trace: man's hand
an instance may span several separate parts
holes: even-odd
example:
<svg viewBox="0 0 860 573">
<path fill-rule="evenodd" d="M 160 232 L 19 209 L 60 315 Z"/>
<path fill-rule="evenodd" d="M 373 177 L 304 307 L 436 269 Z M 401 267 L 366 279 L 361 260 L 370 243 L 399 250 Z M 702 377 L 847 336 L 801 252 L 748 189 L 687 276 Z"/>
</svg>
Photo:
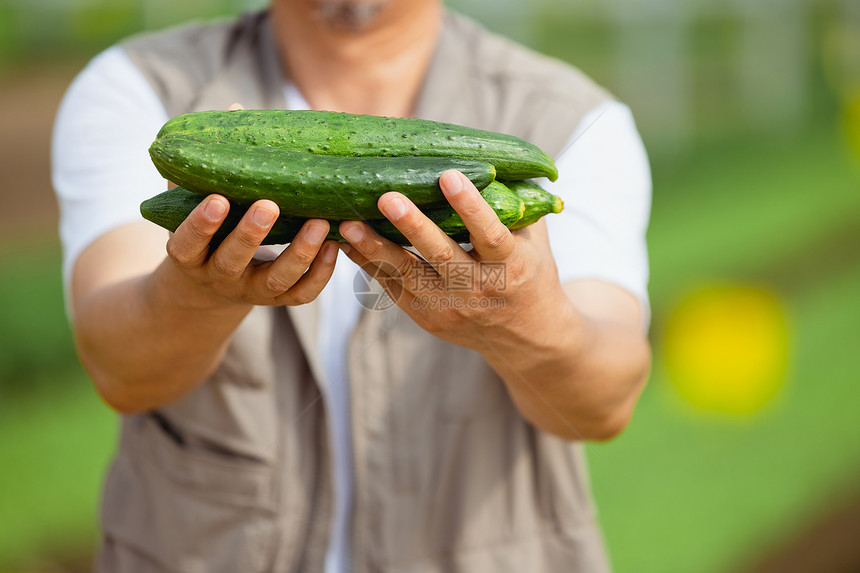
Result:
<svg viewBox="0 0 860 573">
<path fill-rule="evenodd" d="M 75 336 L 82 361 L 104 400 L 119 411 L 130 413 L 155 408 L 177 400 L 204 380 L 219 365 L 231 334 L 255 305 L 301 304 L 315 299 L 333 273 L 337 250 L 335 243 L 323 244 L 329 223 L 319 220 L 307 221 L 293 242 L 274 261 L 260 262 L 252 258 L 278 214 L 277 207 L 269 201 L 258 201 L 214 252 L 209 253 L 209 242 L 226 215 L 230 203 L 217 194 L 202 201 L 168 240 L 167 232 L 147 222 L 134 223 L 111 230 L 94 241 L 81 253 L 74 266 L 72 291 Z M 166 241 L 168 256 L 164 256 Z"/>
<path fill-rule="evenodd" d="M 495 213 L 468 179 L 457 171 L 447 171 L 439 180 L 445 195 L 471 232 L 472 250 L 468 251 L 447 236 L 404 196 L 398 193 L 387 193 L 379 201 L 380 210 L 411 242 L 423 259 L 372 232 L 368 226 L 358 222 L 343 222 L 339 230 L 354 248 L 347 251 L 348 256 L 380 281 L 401 308 L 426 330 L 442 339 L 486 353 L 490 343 L 510 334 L 519 338 L 518 331 L 530 324 L 544 324 L 552 315 L 568 306 L 551 253 L 543 223 L 515 235 L 501 223 Z"/>
<path fill-rule="evenodd" d="M 293 241 L 274 261 L 258 262 L 254 260 L 254 255 L 279 214 L 278 208 L 272 201 L 262 200 L 253 204 L 237 226 L 213 253 L 209 254 L 209 242 L 226 217 L 230 203 L 221 195 L 211 195 L 198 205 L 170 238 L 167 244 L 168 260 L 187 280 L 185 302 L 190 306 L 204 309 L 226 304 L 267 305 L 292 305 L 303 304 L 314 300 L 331 277 L 337 255 L 337 245 L 332 242 L 322 245 L 329 231 L 329 223 L 324 220 L 308 220 Z"/>
<path fill-rule="evenodd" d="M 592 280 L 583 285 L 561 285 L 543 221 L 513 233 L 505 227 L 468 179 L 456 171 L 448 171 L 440 179 L 441 188 L 470 231 L 473 250 L 467 251 L 448 237 L 402 195 L 390 192 L 379 199 L 379 209 L 410 241 L 424 259 L 376 235 L 367 225 L 359 222 L 341 222 L 340 232 L 352 245 L 344 249 L 350 258 L 378 279 L 402 309 L 427 331 L 447 341 L 477 350 L 502 377 L 522 414 L 538 427 L 570 439 L 606 439 L 619 433 L 628 421 L 651 362 L 648 345 L 640 329 L 638 307 L 621 289 Z M 472 284 L 462 284 L 462 272 L 470 273 Z M 577 306 L 577 292 L 585 292 L 582 306 Z"/>
</svg>

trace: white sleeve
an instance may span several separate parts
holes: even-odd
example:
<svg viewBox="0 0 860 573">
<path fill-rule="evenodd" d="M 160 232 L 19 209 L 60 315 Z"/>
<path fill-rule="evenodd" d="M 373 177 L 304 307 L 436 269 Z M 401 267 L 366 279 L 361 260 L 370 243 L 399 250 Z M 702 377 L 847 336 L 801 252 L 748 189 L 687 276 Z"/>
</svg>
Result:
<svg viewBox="0 0 860 573">
<path fill-rule="evenodd" d="M 147 149 L 168 117 L 163 105 L 143 75 L 135 66 L 121 47 L 114 46 L 95 57 L 70 85 L 59 108 L 52 139 L 52 179 L 60 209 L 60 234 L 63 245 L 63 276 L 67 291 L 74 262 L 80 253 L 96 238 L 115 227 L 142 219 L 138 208 L 142 201 L 166 189 L 166 183 L 150 161 Z"/>
<path fill-rule="evenodd" d="M 565 207 L 561 214 L 546 217 L 551 246 L 562 283 L 577 279 L 594 278 L 616 284 L 636 296 L 641 303 L 646 328 L 650 318 L 649 302 L 647 288 L 649 273 L 646 234 L 650 212 L 652 187 L 649 161 L 629 107 L 612 100 L 597 107 L 584 117 L 556 161 L 560 177 L 555 182 L 541 181 L 546 189 L 563 198 Z"/>
</svg>

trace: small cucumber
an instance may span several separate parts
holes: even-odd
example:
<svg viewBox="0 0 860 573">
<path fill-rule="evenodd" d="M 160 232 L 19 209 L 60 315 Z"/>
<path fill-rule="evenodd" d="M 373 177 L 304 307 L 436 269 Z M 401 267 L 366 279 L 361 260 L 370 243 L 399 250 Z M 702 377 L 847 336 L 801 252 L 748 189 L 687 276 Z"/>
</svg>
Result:
<svg viewBox="0 0 860 573">
<path fill-rule="evenodd" d="M 503 182 L 506 186 L 524 202 L 525 210 L 522 218 L 508 227 L 513 230 L 522 228 L 536 222 L 547 214 L 554 213 L 559 213 L 564 209 L 563 199 L 547 191 L 535 182 L 526 180 L 527 181 L 519 181 Z"/>
<path fill-rule="evenodd" d="M 502 223 L 509 227 L 520 220 L 525 210 L 524 202 L 506 187 L 498 182 L 494 182 L 481 191 L 482 196 L 494 210 Z M 459 243 L 465 243 L 470 242 L 470 234 L 460 216 L 450 205 L 425 211 L 425 215 L 444 231 L 447 235 Z M 393 224 L 386 219 L 366 222 L 379 234 L 398 244 L 408 244 L 407 240 Z"/>
<path fill-rule="evenodd" d="M 142 202 L 140 210 L 144 218 L 170 231 L 175 231 L 196 206 L 204 200 L 205 196 L 177 186 Z M 502 185 L 493 183 L 482 191 L 482 195 L 493 208 L 503 223 L 508 224 L 516 222 L 521 217 L 525 207 L 522 201 Z M 426 215 L 444 231 L 458 242 L 469 242 L 469 233 L 459 216 L 450 205 L 424 211 Z M 308 218 L 281 215 L 276 221 L 263 243 L 265 245 L 290 243 Z M 210 244 L 211 249 L 217 247 L 236 226 L 248 208 L 231 202 L 231 206 L 226 219 L 214 236 Z M 408 240 L 386 219 L 365 221 L 380 235 L 400 245 L 409 245 Z M 346 242 L 337 231 L 338 221 L 330 221 L 331 227 L 327 240 Z"/>
<path fill-rule="evenodd" d="M 141 202 L 140 211 L 144 218 L 172 232 L 176 230 L 192 211 L 198 205 L 204 200 L 206 196 L 181 187 L 176 187 L 160 194 Z M 273 225 L 263 244 L 269 245 L 290 243 L 307 219 L 298 217 L 280 216 Z M 247 206 L 241 206 L 231 201 L 229 211 L 224 221 L 210 242 L 210 248 L 215 249 L 236 226 L 247 210 Z M 343 240 L 335 230 L 329 232 L 328 240 Z"/>
<path fill-rule="evenodd" d="M 201 142 L 227 141 L 247 145 L 261 145 L 331 156 L 425 157 L 444 157 L 484 161 L 495 165 L 499 179 L 516 180 L 535 177 L 557 178 L 557 170 L 552 158 L 535 145 L 514 136 L 455 125 L 414 118 L 385 117 L 320 111 L 290 110 L 240 110 L 236 111 L 211 111 L 187 113 L 171 119 L 162 128 L 157 137 L 177 135 L 186 136 Z"/>
<path fill-rule="evenodd" d="M 438 184 L 439 176 L 447 169 L 458 169 L 481 190 L 494 180 L 495 170 L 491 164 L 479 161 L 429 157 L 338 157 L 296 152 L 268 147 L 222 142 L 201 143 L 184 136 L 162 136 L 152 144 L 149 151 L 154 164 L 164 177 L 188 189 L 202 194 L 221 193 L 238 204 L 249 204 L 260 199 L 270 199 L 277 204 L 283 214 L 304 217 L 315 217 L 340 220 L 381 218 L 376 201 L 387 191 L 399 191 L 421 206 L 441 205 L 447 203 Z"/>
</svg>

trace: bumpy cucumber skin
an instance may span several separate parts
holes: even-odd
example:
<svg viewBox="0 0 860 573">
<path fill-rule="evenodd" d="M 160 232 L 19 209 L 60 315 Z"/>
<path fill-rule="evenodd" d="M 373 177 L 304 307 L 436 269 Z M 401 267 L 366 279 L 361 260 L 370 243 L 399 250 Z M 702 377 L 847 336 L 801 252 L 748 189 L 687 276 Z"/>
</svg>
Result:
<svg viewBox="0 0 860 573">
<path fill-rule="evenodd" d="M 554 213 L 559 213 L 564 209 L 563 199 L 547 191 L 535 182 L 527 180 L 523 181 L 514 181 L 502 183 L 523 201 L 525 208 L 523 218 L 508 227 L 513 230 L 523 228 L 536 222 L 547 214 Z"/>
<path fill-rule="evenodd" d="M 481 190 L 494 180 L 495 170 L 491 164 L 479 161 L 426 157 L 393 158 L 324 156 L 267 147 L 221 142 L 201 143 L 183 136 L 165 136 L 155 140 L 149 150 L 153 163 L 164 177 L 190 190 L 204 194 L 223 193 L 236 202 L 248 204 L 260 199 L 270 199 L 277 204 L 283 214 L 305 217 L 317 217 L 331 219 L 369 219 L 382 217 L 377 207 L 378 197 L 389 191 L 400 191 L 418 205 L 440 205 L 446 202 L 438 183 L 439 176 L 447 169 L 458 169 Z"/>
<path fill-rule="evenodd" d="M 227 141 L 249 145 L 261 145 L 325 155 L 395 157 L 406 156 L 445 157 L 486 161 L 496 167 L 499 179 L 516 180 L 545 176 L 553 181 L 558 177 L 553 159 L 535 145 L 514 136 L 415 118 L 384 117 L 321 111 L 289 110 L 240 110 L 236 111 L 211 111 L 187 113 L 168 120 L 157 136 L 179 135 L 190 137 L 202 142 Z"/>
<path fill-rule="evenodd" d="M 140 211 L 144 218 L 170 231 L 175 231 L 196 206 L 206 197 L 181 187 L 177 187 L 141 202 Z M 507 225 L 516 222 L 522 215 L 525 208 L 524 203 L 518 197 L 503 186 L 493 183 L 482 191 L 482 195 L 493 208 L 503 223 Z M 458 242 L 469 242 L 469 233 L 458 214 L 449 205 L 426 211 L 427 216 L 444 231 Z M 283 244 L 291 242 L 307 218 L 282 215 L 276 221 L 263 243 L 264 245 Z M 231 202 L 231 207 L 224 222 L 215 234 L 210 244 L 210 248 L 215 249 L 236 226 L 248 208 Z M 377 233 L 399 245 L 408 246 L 410 242 L 386 219 L 366 221 Z M 326 239 L 346 243 L 337 230 L 339 221 L 330 221 L 331 229 Z"/>
</svg>

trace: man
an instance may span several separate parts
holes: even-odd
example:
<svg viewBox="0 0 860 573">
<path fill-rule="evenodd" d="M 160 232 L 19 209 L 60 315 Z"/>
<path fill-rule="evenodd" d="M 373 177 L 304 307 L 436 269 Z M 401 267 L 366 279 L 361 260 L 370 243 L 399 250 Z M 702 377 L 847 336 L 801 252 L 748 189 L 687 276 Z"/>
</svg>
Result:
<svg viewBox="0 0 860 573">
<path fill-rule="evenodd" d="M 268 11 L 228 23 L 189 27 L 131 40 L 98 56 L 72 85 L 58 115 L 54 144 L 54 183 L 60 198 L 69 307 L 80 356 L 104 401 L 124 415 L 121 442 L 104 488 L 101 571 L 602 571 L 608 568 L 590 506 L 580 441 L 609 439 L 625 428 L 648 371 L 645 232 L 650 190 L 647 162 L 628 111 L 576 71 L 517 47 L 442 9 L 441 0 L 339 1 L 275 0 Z M 145 149 L 167 117 L 191 110 L 223 109 L 236 101 L 248 108 L 277 107 L 326 109 L 378 115 L 419 116 L 507 132 L 530 139 L 556 157 L 561 176 L 551 189 L 567 201 L 566 212 L 514 233 L 504 228 L 471 184 L 455 171 L 444 173 L 439 185 L 471 231 L 471 248 L 452 243 L 401 194 L 385 194 L 378 207 L 412 242 L 420 256 L 380 239 L 362 222 L 342 222 L 338 229 L 350 243 L 341 249 L 325 240 L 328 222 L 309 220 L 291 244 L 268 258 L 259 246 L 279 211 L 269 200 L 256 202 L 233 233 L 210 256 L 207 244 L 229 209 L 223 196 L 209 196 L 172 235 L 138 218 L 137 205 L 165 185 L 147 160 Z M 377 278 L 397 299 L 398 307 L 383 312 L 362 309 L 351 292 L 357 269 L 345 256 Z M 504 282 L 474 280 L 464 287 L 445 283 L 451 264 L 480 276 L 491 264 L 504 269 Z"/>
</svg>

